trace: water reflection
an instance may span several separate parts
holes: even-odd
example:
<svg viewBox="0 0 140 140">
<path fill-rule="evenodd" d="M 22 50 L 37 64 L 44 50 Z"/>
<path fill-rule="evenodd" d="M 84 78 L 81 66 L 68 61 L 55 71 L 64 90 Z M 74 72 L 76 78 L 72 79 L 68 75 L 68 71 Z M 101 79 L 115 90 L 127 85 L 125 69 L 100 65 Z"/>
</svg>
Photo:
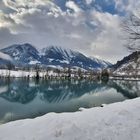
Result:
<svg viewBox="0 0 140 140">
<path fill-rule="evenodd" d="M 118 80 L 112 80 L 114 81 L 110 81 L 108 84 L 109 86 L 115 88 L 117 92 L 118 92 L 122 94 L 124 95 L 122 96 L 128 97 L 126 98 L 132 99 L 140 96 L 140 81 L 132 81 Z"/>
<path fill-rule="evenodd" d="M 33 80 L 13 79 L 1 79 L 0 82 L 0 123 L 2 123 L 19 119 L 26 118 L 31 118 L 35 117 L 40 116 L 49 112 L 70 112 L 77 111 L 80 107 L 84 107 L 88 108 L 96 106 L 100 106 L 102 104 L 106 104 L 125 100 L 126 99 L 130 99 L 138 97 L 140 93 L 140 82 L 126 81 L 110 81 L 107 83 L 102 83 L 98 81 L 88 81 L 84 80 L 80 81 L 58 80 L 60 81 L 51 80 L 47 81 L 43 80 L 37 82 Z"/>
<path fill-rule="evenodd" d="M 106 87 L 105 87 L 101 84 L 97 82 L 83 81 L 48 81 L 42 80 L 38 83 L 35 83 L 37 82 L 32 80 L 32 81 L 20 79 L 12 79 L 14 80 L 6 81 L 8 80 L 1 81 L 2 85 L 0 85 L 1 88 L 4 88 L 3 86 L 5 86 L 5 88 L 4 92 L 2 89 L 0 92 L 0 96 L 10 102 L 17 102 L 22 104 L 26 104 L 32 102 L 37 95 L 40 100 L 45 101 L 51 103 L 57 103 L 79 97 L 86 93 L 89 93 L 90 91 L 97 92 L 98 90 L 102 90 L 108 88 Z"/>
</svg>

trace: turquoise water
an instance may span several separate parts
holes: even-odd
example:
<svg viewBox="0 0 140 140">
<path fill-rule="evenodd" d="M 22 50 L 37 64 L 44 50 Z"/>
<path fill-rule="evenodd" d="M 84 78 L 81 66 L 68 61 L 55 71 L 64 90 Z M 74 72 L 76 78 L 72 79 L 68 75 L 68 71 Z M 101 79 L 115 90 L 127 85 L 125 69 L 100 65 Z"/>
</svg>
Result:
<svg viewBox="0 0 140 140">
<path fill-rule="evenodd" d="M 78 81 L 56 80 L 44 80 L 36 81 L 32 80 L 16 79 L 1 79 L 0 82 L 0 123 L 5 123 L 7 122 L 21 119 L 38 117 L 50 112 L 55 112 L 59 113 L 64 112 L 73 112 L 78 111 L 80 107 L 89 108 L 99 106 L 103 104 L 108 104 L 122 101 L 128 99 L 132 99 L 140 96 L 140 82 L 132 81 L 109 81 L 108 83 L 104 83 L 97 81 L 92 81 L 84 80 Z"/>
</svg>

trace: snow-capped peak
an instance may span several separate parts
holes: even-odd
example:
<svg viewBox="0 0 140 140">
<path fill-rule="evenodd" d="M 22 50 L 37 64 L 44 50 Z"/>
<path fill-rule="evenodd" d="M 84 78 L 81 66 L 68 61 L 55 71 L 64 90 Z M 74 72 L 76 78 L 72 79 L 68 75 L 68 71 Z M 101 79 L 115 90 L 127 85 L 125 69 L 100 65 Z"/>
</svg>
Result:
<svg viewBox="0 0 140 140">
<path fill-rule="evenodd" d="M 45 55 L 51 51 L 55 53 L 58 53 L 62 55 L 64 59 L 69 59 L 73 57 L 78 54 L 80 53 L 73 51 L 70 49 L 66 49 L 59 46 L 50 46 L 45 48 L 44 47 L 41 51 L 41 54 Z"/>
</svg>

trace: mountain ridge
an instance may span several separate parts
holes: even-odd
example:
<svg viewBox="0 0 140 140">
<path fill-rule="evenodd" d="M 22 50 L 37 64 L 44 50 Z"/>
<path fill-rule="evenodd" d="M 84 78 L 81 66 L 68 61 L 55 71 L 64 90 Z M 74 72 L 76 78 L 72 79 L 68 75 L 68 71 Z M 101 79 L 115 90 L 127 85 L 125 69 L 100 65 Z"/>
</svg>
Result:
<svg viewBox="0 0 140 140">
<path fill-rule="evenodd" d="M 78 67 L 87 70 L 97 70 L 102 69 L 112 64 L 110 63 L 96 58 L 92 59 L 77 51 L 74 51 L 70 49 L 63 49 L 62 47 L 54 46 L 50 46 L 42 49 L 42 51 L 37 50 L 34 46 L 28 43 L 24 43 L 26 44 L 15 44 L 0 50 L 0 52 L 4 53 L 4 54 L 8 55 L 16 62 L 14 62 L 18 67 L 18 64 L 24 65 L 34 65 L 39 64 L 46 67 L 48 66 L 63 67 L 61 68 L 70 67 Z"/>
</svg>

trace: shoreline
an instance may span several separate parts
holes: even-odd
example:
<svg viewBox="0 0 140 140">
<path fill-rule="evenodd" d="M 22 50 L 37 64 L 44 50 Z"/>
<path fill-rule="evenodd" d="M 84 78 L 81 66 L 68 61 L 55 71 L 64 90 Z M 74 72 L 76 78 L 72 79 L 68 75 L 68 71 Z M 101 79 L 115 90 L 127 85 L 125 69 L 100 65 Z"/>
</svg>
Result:
<svg viewBox="0 0 140 140">
<path fill-rule="evenodd" d="M 131 81 L 140 81 L 140 78 L 132 78 L 120 76 L 119 77 L 115 77 L 111 76 L 110 78 L 109 76 L 109 80 L 118 80 Z"/>
<path fill-rule="evenodd" d="M 80 111 L 73 113 L 59 113 L 61 114 L 54 113 L 50 113 L 43 116 L 32 119 L 19 120 L 17 121 L 11 122 L 1 125 L 0 126 L 0 134 L 1 132 L 0 139 L 3 140 L 10 140 L 8 139 L 15 140 L 44 140 L 48 139 L 53 140 L 57 139 L 62 140 L 73 140 L 78 139 L 83 140 L 90 139 L 90 140 L 94 139 L 99 140 L 103 139 L 106 140 L 111 139 L 116 140 L 120 139 L 121 140 L 135 140 L 139 139 L 140 127 L 140 115 L 139 117 L 140 112 L 139 107 L 140 109 L 140 98 L 135 98 L 137 99 L 128 100 L 121 102 L 110 104 L 103 107 L 97 107 L 89 109 L 82 109 L 82 111 Z"/>
<path fill-rule="evenodd" d="M 70 79 L 81 79 L 81 78 L 85 79 L 83 78 L 87 79 L 96 80 L 100 77 L 101 79 L 100 75 L 95 75 L 97 74 L 93 75 L 82 75 L 82 77 L 79 77 L 77 74 L 73 75 L 75 74 L 71 74 L 70 78 L 68 75 L 68 73 L 57 73 L 53 71 L 41 71 L 39 72 L 39 76 L 40 80 L 42 78 L 53 78 L 51 79 L 56 78 L 60 79 L 62 78 L 66 78 L 66 77 Z M 32 71 L 18 70 L 10 70 L 10 71 L 6 69 L 0 69 L 0 78 L 35 78 L 36 76 L 36 71 Z M 139 74 L 137 78 L 124 75 L 115 75 L 113 76 L 109 76 L 109 80 L 120 80 L 135 81 L 140 81 L 140 79 Z"/>
</svg>

